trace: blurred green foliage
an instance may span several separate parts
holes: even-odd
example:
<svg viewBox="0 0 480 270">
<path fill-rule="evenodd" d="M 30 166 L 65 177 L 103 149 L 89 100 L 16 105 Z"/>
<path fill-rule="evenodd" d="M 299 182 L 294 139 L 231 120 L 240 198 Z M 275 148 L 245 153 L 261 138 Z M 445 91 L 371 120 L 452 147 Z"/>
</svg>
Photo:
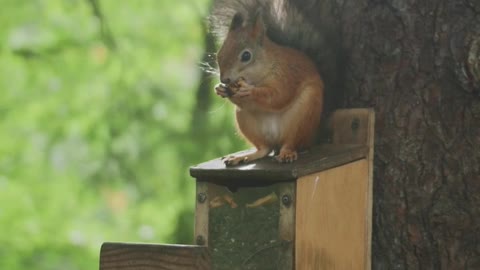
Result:
<svg viewBox="0 0 480 270">
<path fill-rule="evenodd" d="M 0 16 L 0 244 L 0 269 L 97 269 L 100 244 L 105 241 L 188 243 L 192 242 L 193 226 L 194 182 L 188 175 L 188 166 L 241 148 L 244 144 L 236 137 L 232 122 L 232 106 L 210 93 L 198 92 L 200 83 L 207 79 L 199 67 L 204 51 L 205 35 L 202 23 L 208 11 L 209 0 L 179 0 L 175 1 L 151 0 L 122 1 L 111 0 L 1 0 Z M 209 105 L 199 109 L 197 94 Z"/>
</svg>

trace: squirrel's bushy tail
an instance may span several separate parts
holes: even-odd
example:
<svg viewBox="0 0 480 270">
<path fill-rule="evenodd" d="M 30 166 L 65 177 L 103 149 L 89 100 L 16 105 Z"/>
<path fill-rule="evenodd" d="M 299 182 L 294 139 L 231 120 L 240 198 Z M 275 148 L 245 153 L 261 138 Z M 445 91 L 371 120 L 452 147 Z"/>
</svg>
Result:
<svg viewBox="0 0 480 270">
<path fill-rule="evenodd" d="M 325 42 L 325 38 L 319 30 L 312 24 L 307 19 L 297 7 L 287 0 L 214 0 L 212 10 L 209 18 L 212 31 L 222 42 L 228 32 L 230 23 L 234 15 L 239 11 L 248 22 L 256 13 L 260 8 L 262 13 L 264 22 L 266 26 L 268 37 L 275 42 L 282 45 L 292 47 L 307 53 L 323 47 Z"/>
</svg>

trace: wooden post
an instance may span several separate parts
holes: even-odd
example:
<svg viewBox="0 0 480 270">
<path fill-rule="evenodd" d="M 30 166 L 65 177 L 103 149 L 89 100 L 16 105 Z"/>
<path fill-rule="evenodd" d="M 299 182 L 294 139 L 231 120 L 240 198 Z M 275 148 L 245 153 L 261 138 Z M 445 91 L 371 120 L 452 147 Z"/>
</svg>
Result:
<svg viewBox="0 0 480 270">
<path fill-rule="evenodd" d="M 100 270 L 133 270 L 146 269 L 179 270 L 207 270 L 211 269 L 211 265 L 209 252 L 206 247 L 197 246 L 175 245 L 130 244 L 119 243 L 103 243 L 100 255 Z"/>
</svg>

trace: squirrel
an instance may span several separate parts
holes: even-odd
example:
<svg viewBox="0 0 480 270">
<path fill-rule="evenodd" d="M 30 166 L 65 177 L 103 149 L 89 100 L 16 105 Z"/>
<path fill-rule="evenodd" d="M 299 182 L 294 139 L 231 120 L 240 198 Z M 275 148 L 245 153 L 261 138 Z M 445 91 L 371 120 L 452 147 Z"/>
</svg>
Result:
<svg viewBox="0 0 480 270">
<path fill-rule="evenodd" d="M 313 61 L 301 50 L 308 46 L 315 46 L 315 40 L 321 40 L 315 34 L 314 27 L 302 20 L 299 12 L 285 0 L 215 0 L 210 19 L 214 32 L 220 36 L 226 36 L 217 54 L 217 58 L 221 83 L 215 86 L 215 93 L 221 97 L 229 99 L 236 107 L 236 125 L 242 136 L 256 148 L 256 152 L 223 158 L 224 163 L 229 166 L 250 162 L 267 156 L 274 151 L 277 162 L 288 163 L 295 161 L 298 157 L 298 151 L 311 147 L 316 132 L 319 126 L 323 105 L 324 83 Z"/>
</svg>

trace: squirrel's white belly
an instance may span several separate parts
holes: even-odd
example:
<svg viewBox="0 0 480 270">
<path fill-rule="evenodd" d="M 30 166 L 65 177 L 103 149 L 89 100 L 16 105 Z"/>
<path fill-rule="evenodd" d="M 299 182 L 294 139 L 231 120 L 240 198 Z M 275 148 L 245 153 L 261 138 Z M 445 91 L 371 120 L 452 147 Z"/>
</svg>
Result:
<svg viewBox="0 0 480 270">
<path fill-rule="evenodd" d="M 264 114 L 259 116 L 258 123 L 260 125 L 259 128 L 263 136 L 267 141 L 268 142 L 273 145 L 278 143 L 280 139 L 281 133 L 281 116 L 277 114 L 271 113 L 267 114 Z"/>
</svg>

